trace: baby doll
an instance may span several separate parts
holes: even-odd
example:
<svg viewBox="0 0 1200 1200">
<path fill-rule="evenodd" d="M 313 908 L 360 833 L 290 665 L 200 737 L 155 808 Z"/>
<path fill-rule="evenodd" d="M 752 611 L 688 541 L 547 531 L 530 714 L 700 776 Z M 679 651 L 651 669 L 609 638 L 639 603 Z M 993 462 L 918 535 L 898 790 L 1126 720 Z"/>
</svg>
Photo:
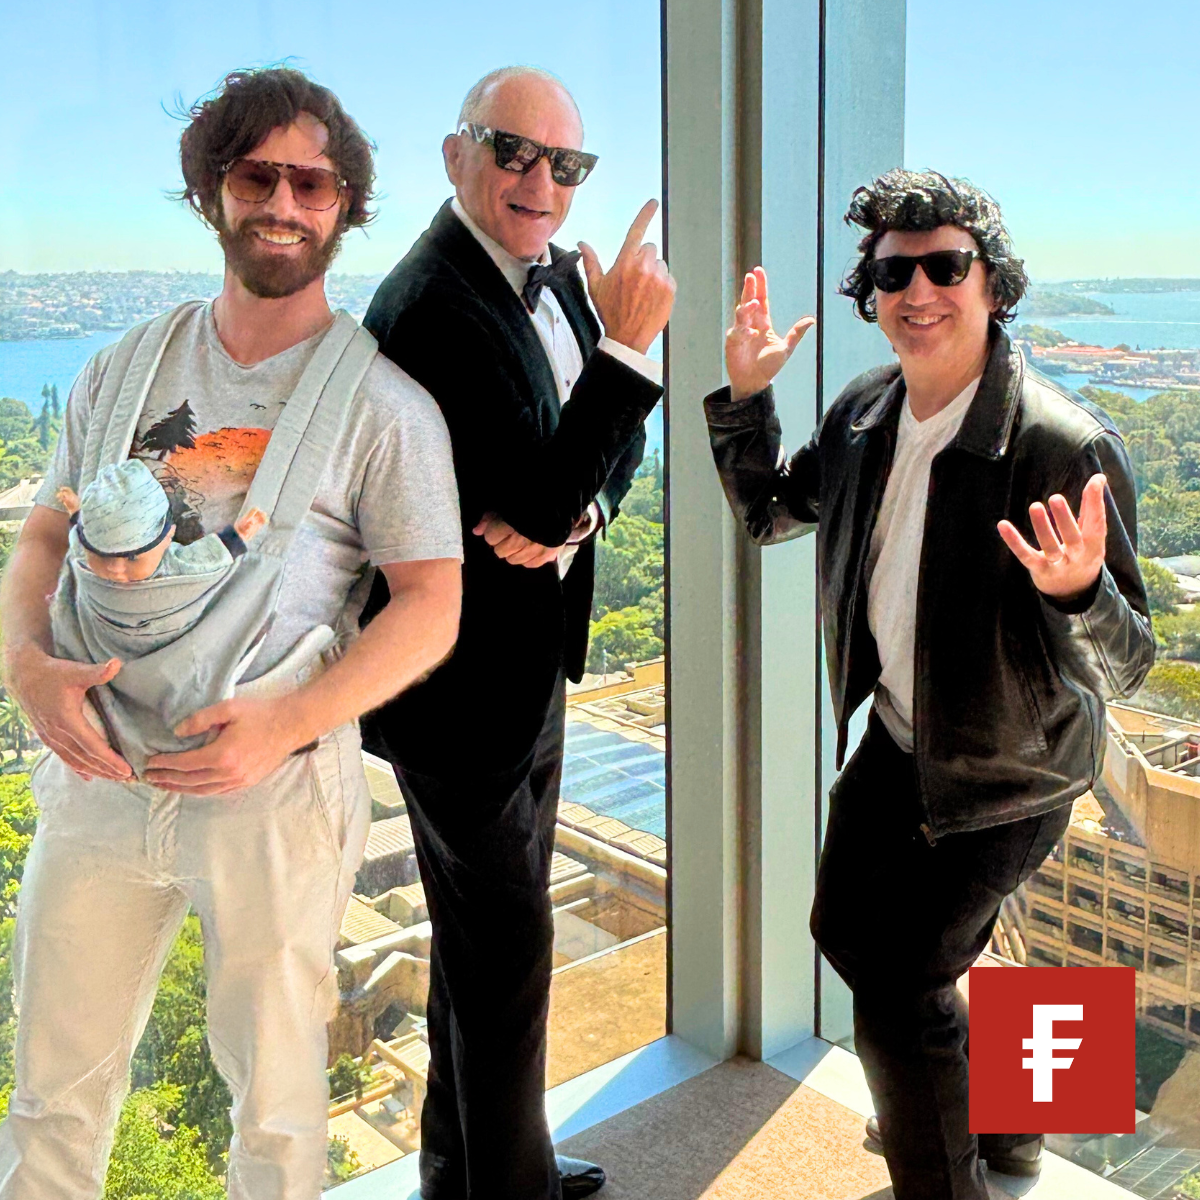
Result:
<svg viewBox="0 0 1200 1200">
<path fill-rule="evenodd" d="M 71 517 L 71 554 L 84 561 L 92 573 L 111 582 L 134 584 L 153 578 L 203 574 L 231 567 L 235 558 L 246 551 L 246 543 L 264 527 L 268 519 L 261 509 L 252 508 L 232 525 L 184 546 L 174 542 L 169 500 L 162 486 L 139 458 L 103 467 L 79 497 L 71 488 L 60 488 L 56 496 Z"/>
<path fill-rule="evenodd" d="M 132 459 L 103 467 L 80 496 L 68 488 L 59 489 L 57 497 L 71 517 L 68 554 L 50 612 L 57 654 L 64 657 L 102 662 L 113 656 L 122 659 L 122 686 L 140 691 L 138 671 L 130 672 L 131 659 L 161 661 L 161 654 L 196 625 L 232 574 L 237 559 L 247 551 L 246 543 L 267 525 L 266 513 L 254 507 L 232 525 L 184 546 L 174 542 L 169 500 L 163 488 L 141 460 Z M 98 694 L 84 701 L 84 715 L 115 747 L 121 744 L 114 727 L 103 720 L 104 698 Z M 175 664 L 158 668 L 191 676 L 195 667 L 186 653 Z M 157 708 L 149 694 L 139 698 L 142 705 Z"/>
</svg>

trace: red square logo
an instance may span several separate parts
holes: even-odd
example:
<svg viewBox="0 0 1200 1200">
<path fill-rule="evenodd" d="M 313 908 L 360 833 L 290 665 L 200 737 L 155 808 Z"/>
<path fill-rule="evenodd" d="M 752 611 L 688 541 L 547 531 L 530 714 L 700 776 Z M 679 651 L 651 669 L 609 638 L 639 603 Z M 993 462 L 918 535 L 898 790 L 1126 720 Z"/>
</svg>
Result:
<svg viewBox="0 0 1200 1200">
<path fill-rule="evenodd" d="M 969 1130 L 974 1133 L 1133 1133 L 1135 1125 L 1135 969 L 1124 967 L 1070 968 L 972 969 L 969 974 L 970 1035 L 969 1056 Z"/>
</svg>

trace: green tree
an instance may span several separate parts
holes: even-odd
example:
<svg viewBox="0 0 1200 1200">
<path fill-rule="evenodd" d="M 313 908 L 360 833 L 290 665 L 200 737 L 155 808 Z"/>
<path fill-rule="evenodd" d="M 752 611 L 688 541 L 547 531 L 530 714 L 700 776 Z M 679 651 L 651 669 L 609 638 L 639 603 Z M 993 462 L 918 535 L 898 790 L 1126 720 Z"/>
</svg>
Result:
<svg viewBox="0 0 1200 1200">
<path fill-rule="evenodd" d="M 180 1088 L 182 1098 L 179 1107 L 181 1122 L 195 1129 L 212 1165 L 217 1165 L 226 1151 L 232 1131 L 229 1114 L 231 1096 L 212 1060 L 206 1034 L 204 955 L 199 918 L 189 913 L 166 961 L 146 1030 L 133 1056 L 132 1081 L 134 1088 L 148 1088 L 164 1082 Z"/>
<path fill-rule="evenodd" d="M 630 662 L 645 661 L 663 654 L 663 639 L 654 632 L 652 612 L 643 607 L 629 607 L 606 613 L 591 624 L 591 637 L 586 670 L 595 673 L 619 668 Z"/>
<path fill-rule="evenodd" d="M 37 813 L 27 775 L 0 776 L 0 1119 L 6 1114 L 14 1077 L 13 1055 L 17 1020 L 13 994 L 12 949 L 15 930 L 14 910 L 26 857 L 35 831 Z"/>
<path fill-rule="evenodd" d="M 326 1173 L 328 1183 L 333 1184 L 343 1182 L 351 1178 L 362 1169 L 362 1165 L 355 1151 L 350 1147 L 348 1139 L 340 1135 L 336 1135 L 328 1140 Z"/>
<path fill-rule="evenodd" d="M 1152 667 L 1142 688 L 1133 703 L 1170 715 L 1190 720 L 1200 719 L 1200 668 L 1185 662 L 1171 661 L 1160 661 Z"/>
<path fill-rule="evenodd" d="M 1066 344 L 1070 342 L 1069 338 L 1058 330 L 1037 324 L 1022 324 L 1016 326 L 1012 335 L 1014 339 L 1026 341 L 1037 347 L 1050 348 Z"/>
<path fill-rule="evenodd" d="M 658 449 L 640 465 L 630 488 L 621 505 L 621 515 L 642 517 L 660 525 L 664 522 L 663 499 L 663 469 Z"/>
<path fill-rule="evenodd" d="M 1200 662 L 1200 612 L 1190 611 L 1177 613 L 1157 615 L 1152 618 L 1154 631 L 1160 648 L 1165 658 Z"/>
<path fill-rule="evenodd" d="M 23 479 L 44 474 L 61 428 L 61 420 L 55 416 L 53 407 L 44 406 L 36 420 L 24 402 L 8 397 L 0 397 L 0 491 L 12 487 Z"/>
<path fill-rule="evenodd" d="M 664 625 L 664 523 L 663 466 L 657 450 L 638 469 L 620 512 L 597 547 L 595 592 L 587 670 L 593 673 L 621 668 L 625 663 L 655 658 L 663 653 Z"/>
<path fill-rule="evenodd" d="M 19 769 L 24 767 L 25 759 L 25 751 L 31 743 L 36 744 L 36 739 L 28 719 L 13 697 L 7 693 L 6 689 L 0 687 L 0 752 L 5 753 L 12 749 L 15 757 L 11 764 L 6 763 L 5 767 L 14 766 Z"/>
<path fill-rule="evenodd" d="M 17 1018 L 13 994 L 12 951 L 15 928 L 15 921 L 11 916 L 0 920 L 0 1119 L 7 1115 L 9 1097 L 15 1080 L 14 1052 Z"/>
<path fill-rule="evenodd" d="M 1149 557 L 1167 557 L 1192 553 L 1200 550 L 1200 493 L 1180 490 L 1174 487 L 1153 485 L 1142 496 L 1138 505 L 1138 524 L 1139 548 Z"/>
<path fill-rule="evenodd" d="M 121 1110 L 103 1196 L 105 1200 L 222 1200 L 226 1192 L 221 1179 L 210 1170 L 203 1145 L 196 1130 L 185 1124 L 173 1125 L 182 1109 L 181 1088 L 161 1084 L 155 1087 L 137 1090 L 127 1098 Z"/>
<path fill-rule="evenodd" d="M 663 525 L 625 511 L 613 523 L 606 538 L 598 544 L 596 566 L 595 608 L 599 615 L 637 605 L 663 585 Z"/>
<path fill-rule="evenodd" d="M 0 397 L 0 440 L 6 443 L 13 443 L 33 437 L 35 430 L 34 419 L 30 409 L 24 402 L 10 397 Z"/>
<path fill-rule="evenodd" d="M 15 905 L 26 858 L 36 828 L 37 812 L 27 774 L 0 776 L 0 918 L 9 918 L 15 914 Z"/>
<path fill-rule="evenodd" d="M 48 406 L 43 406 L 35 420 L 35 428 L 38 445 L 44 450 L 48 450 L 51 438 L 51 430 L 50 411 Z"/>
<path fill-rule="evenodd" d="M 328 1071 L 330 1095 L 331 1099 L 346 1096 L 352 1093 L 358 1098 L 362 1097 L 365 1087 L 369 1085 L 373 1076 L 371 1069 L 347 1053 L 342 1053 Z"/>
<path fill-rule="evenodd" d="M 1169 615 L 1174 613 L 1177 605 L 1182 602 L 1184 593 L 1176 582 L 1174 573 L 1161 564 L 1139 556 L 1138 563 L 1146 589 L 1152 615 Z"/>
<path fill-rule="evenodd" d="M 6 568 L 10 555 L 18 537 L 21 526 L 19 522 L 14 521 L 10 522 L 0 522 L 0 574 Z"/>
<path fill-rule="evenodd" d="M 1127 394 L 1119 391 L 1091 385 L 1087 385 L 1079 389 L 1079 394 L 1099 407 L 1112 418 L 1135 415 L 1139 408 L 1139 402 Z"/>
</svg>

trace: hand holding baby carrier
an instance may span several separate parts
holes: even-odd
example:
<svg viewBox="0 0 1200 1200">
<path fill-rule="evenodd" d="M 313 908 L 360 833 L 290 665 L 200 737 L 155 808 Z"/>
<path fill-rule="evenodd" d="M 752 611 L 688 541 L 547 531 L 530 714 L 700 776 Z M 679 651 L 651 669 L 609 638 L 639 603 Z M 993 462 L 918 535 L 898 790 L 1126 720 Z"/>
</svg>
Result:
<svg viewBox="0 0 1200 1200">
<path fill-rule="evenodd" d="M 267 514 L 269 525 L 232 564 L 203 574 L 155 577 L 133 584 L 105 580 L 69 554 L 50 610 L 57 656 L 100 663 L 117 656 L 123 667 L 112 681 L 92 691 L 111 741 L 140 778 L 151 755 L 191 749 L 206 742 L 207 735 L 181 739 L 172 732 L 184 718 L 233 694 L 234 687 L 250 667 L 275 613 L 286 557 L 296 531 L 310 509 L 333 446 L 357 404 L 358 388 L 377 352 L 376 340 L 343 311 L 339 311 L 280 414 L 241 510 L 257 507 Z M 92 411 L 77 488 L 81 493 L 102 466 L 127 458 L 148 392 L 173 332 L 203 302 L 190 302 L 127 333 L 114 352 Z M 334 639 L 332 630 L 310 631 L 278 667 L 294 678 L 299 669 L 298 652 L 310 660 Z"/>
</svg>

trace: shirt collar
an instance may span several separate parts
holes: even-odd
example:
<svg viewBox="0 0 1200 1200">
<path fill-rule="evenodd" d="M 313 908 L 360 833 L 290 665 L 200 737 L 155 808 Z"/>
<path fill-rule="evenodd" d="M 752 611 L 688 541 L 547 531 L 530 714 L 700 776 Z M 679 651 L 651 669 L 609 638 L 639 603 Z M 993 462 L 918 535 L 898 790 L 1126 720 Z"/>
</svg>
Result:
<svg viewBox="0 0 1200 1200">
<path fill-rule="evenodd" d="M 942 428 L 961 418 L 978 390 L 982 375 L 973 380 L 952 400 L 935 414 L 921 421 L 917 420 L 912 412 L 910 398 L 906 393 L 903 410 L 904 419 L 915 427 L 919 427 L 931 431 Z"/>
<path fill-rule="evenodd" d="M 492 259 L 518 296 L 522 295 L 530 268 L 536 264 L 548 265 L 551 259 L 548 246 L 539 259 L 531 260 L 520 259 L 512 255 L 481 229 L 466 211 L 455 195 L 451 202 L 452 211 L 476 239 Z"/>
</svg>

